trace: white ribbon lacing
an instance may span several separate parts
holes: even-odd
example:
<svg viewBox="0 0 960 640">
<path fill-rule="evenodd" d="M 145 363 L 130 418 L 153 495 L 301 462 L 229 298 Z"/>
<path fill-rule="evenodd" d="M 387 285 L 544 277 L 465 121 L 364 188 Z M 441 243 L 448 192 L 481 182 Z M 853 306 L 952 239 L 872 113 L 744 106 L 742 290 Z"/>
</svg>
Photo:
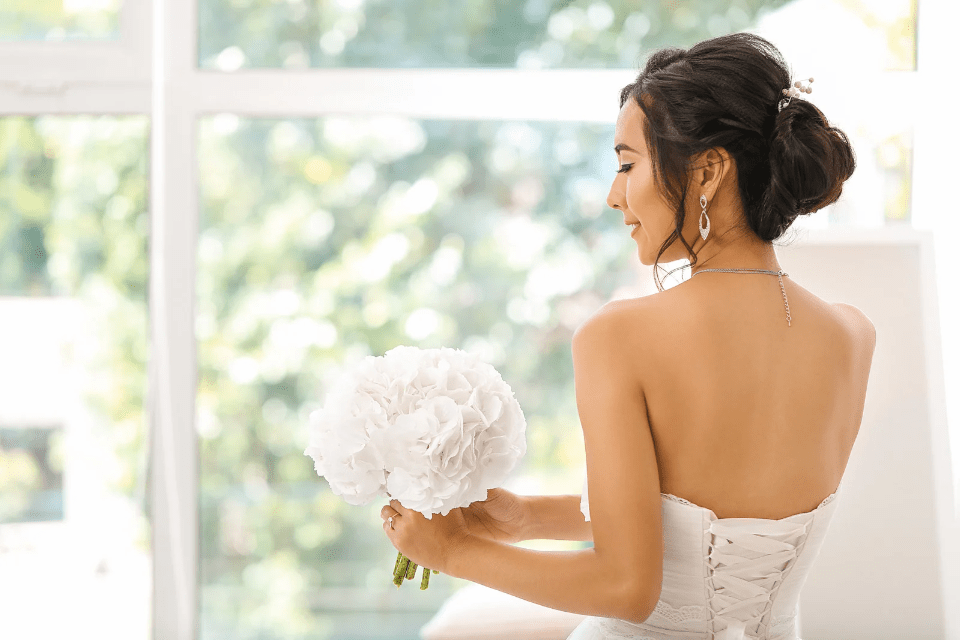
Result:
<svg viewBox="0 0 960 640">
<path fill-rule="evenodd" d="M 708 566 L 708 596 L 712 627 L 716 640 L 742 640 L 756 634 L 754 627 L 768 611 L 785 573 L 794 562 L 806 536 L 808 521 L 742 519 L 732 518 L 713 521 L 705 533 L 708 544 L 707 562 Z"/>
</svg>

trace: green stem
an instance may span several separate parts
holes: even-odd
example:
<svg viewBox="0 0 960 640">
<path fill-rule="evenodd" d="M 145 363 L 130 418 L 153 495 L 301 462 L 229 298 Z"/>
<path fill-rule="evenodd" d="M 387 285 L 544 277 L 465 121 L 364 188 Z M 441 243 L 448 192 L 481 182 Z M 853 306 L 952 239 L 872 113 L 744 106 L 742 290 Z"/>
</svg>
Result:
<svg viewBox="0 0 960 640">
<path fill-rule="evenodd" d="M 394 569 L 393 582 L 399 590 L 401 583 L 406 579 L 414 579 L 418 565 L 407 558 L 399 551 Z M 422 577 L 420 586 L 420 590 L 427 590 L 429 583 L 429 578 L 431 571 L 436 575 L 440 571 L 422 567 Z"/>
<path fill-rule="evenodd" d="M 401 554 L 400 559 L 396 571 L 394 575 L 393 583 L 399 588 L 405 576 L 409 560 Z"/>
<path fill-rule="evenodd" d="M 399 569 L 400 563 L 403 557 L 402 553 L 398 551 L 397 559 L 396 559 L 394 571 L 394 576 L 395 578 Z"/>
<path fill-rule="evenodd" d="M 423 569 L 420 590 L 427 590 L 429 583 L 429 579 L 431 570 L 425 567 Z"/>
</svg>

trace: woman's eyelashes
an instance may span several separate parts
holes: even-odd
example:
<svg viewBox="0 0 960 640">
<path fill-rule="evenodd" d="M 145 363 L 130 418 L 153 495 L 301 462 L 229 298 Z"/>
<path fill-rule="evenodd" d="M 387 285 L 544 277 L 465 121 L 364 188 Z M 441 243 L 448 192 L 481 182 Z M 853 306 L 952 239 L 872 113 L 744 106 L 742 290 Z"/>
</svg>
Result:
<svg viewBox="0 0 960 640">
<path fill-rule="evenodd" d="M 617 173 L 626 173 L 633 165 L 633 163 L 623 164 L 618 170 Z"/>
</svg>

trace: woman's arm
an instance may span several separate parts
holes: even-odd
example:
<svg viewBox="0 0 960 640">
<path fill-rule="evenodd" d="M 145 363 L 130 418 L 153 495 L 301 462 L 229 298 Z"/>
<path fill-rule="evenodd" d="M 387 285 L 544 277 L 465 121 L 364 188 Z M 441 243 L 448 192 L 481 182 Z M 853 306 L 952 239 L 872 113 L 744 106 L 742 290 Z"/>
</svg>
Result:
<svg viewBox="0 0 960 640">
<path fill-rule="evenodd" d="M 524 528 L 521 540 L 547 539 L 593 542 L 592 528 L 591 523 L 585 519 L 580 509 L 581 495 L 545 495 L 521 496 L 525 507 Z"/>
<path fill-rule="evenodd" d="M 653 610 L 647 594 L 638 594 L 636 579 L 616 578 L 623 567 L 619 559 L 600 556 L 594 547 L 570 551 L 546 551 L 529 549 L 475 535 L 470 535 L 451 551 L 447 566 L 442 571 L 451 576 L 471 581 L 533 603 L 557 610 L 591 616 L 616 618 L 637 624 L 644 622 Z M 580 495 L 518 496 L 525 511 L 519 539 L 548 539 L 593 541 L 591 525 L 580 511 Z"/>
</svg>

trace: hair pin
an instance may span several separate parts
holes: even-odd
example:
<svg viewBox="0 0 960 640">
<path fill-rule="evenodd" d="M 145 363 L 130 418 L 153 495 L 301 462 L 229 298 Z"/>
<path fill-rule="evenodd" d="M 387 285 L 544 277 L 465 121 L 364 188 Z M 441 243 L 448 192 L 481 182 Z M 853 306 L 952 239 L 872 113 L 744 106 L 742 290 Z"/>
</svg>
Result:
<svg viewBox="0 0 960 640">
<path fill-rule="evenodd" d="M 788 105 L 793 97 L 800 97 L 801 92 L 802 93 L 812 94 L 812 88 L 809 84 L 804 86 L 801 81 L 799 80 L 794 82 L 793 87 L 782 89 L 782 95 L 787 96 L 779 101 L 778 108 L 778 112 Z M 808 82 L 812 84 L 814 78 L 810 77 Z"/>
</svg>

